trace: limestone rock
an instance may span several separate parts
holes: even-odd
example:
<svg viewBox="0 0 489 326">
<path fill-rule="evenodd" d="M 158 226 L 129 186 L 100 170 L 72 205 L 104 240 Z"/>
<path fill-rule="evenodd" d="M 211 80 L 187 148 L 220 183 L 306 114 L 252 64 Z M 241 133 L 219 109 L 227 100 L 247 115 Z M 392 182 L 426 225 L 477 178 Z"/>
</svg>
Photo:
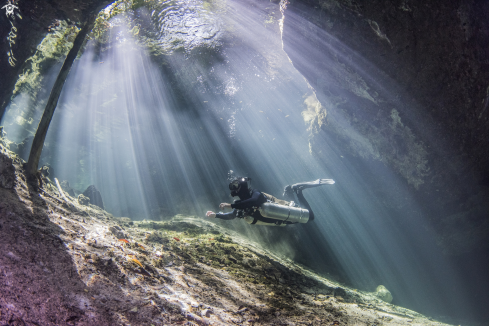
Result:
<svg viewBox="0 0 489 326">
<path fill-rule="evenodd" d="M 127 238 L 127 235 L 124 233 L 122 228 L 118 226 L 113 226 L 109 228 L 109 231 L 118 239 L 123 239 Z"/>
<path fill-rule="evenodd" d="M 75 197 L 75 193 L 73 188 L 72 188 L 67 180 L 62 180 L 64 181 L 60 182 L 60 187 L 61 185 L 62 190 L 69 194 L 71 197 Z"/>
<path fill-rule="evenodd" d="M 115 218 L 113 219 L 122 223 L 132 223 L 132 220 L 128 217 L 112 217 Z"/>
<path fill-rule="evenodd" d="M 3 154 L 0 154 L 0 186 L 4 188 L 11 189 L 14 187 L 15 181 L 15 168 L 14 168 L 12 159 L 7 156 Z"/>
<path fill-rule="evenodd" d="M 78 197 L 78 201 L 80 205 L 88 206 L 90 202 L 90 198 L 89 198 L 82 194 L 81 193 Z"/>
<path fill-rule="evenodd" d="M 28 136 L 21 142 L 11 147 L 12 150 L 17 153 L 20 157 L 26 161 L 28 160 L 30 151 L 34 137 L 32 136 Z"/>
<path fill-rule="evenodd" d="M 0 151 L 2 151 L 2 146 L 8 149 L 10 149 L 9 142 L 6 137 L 7 133 L 4 129 L 4 127 L 2 126 L 0 126 Z"/>
<path fill-rule="evenodd" d="M 42 166 L 39 170 L 44 177 L 48 177 L 50 174 L 50 167 L 46 165 Z"/>
<path fill-rule="evenodd" d="M 93 185 L 90 185 L 83 193 L 83 195 L 89 198 L 90 198 L 90 204 L 92 204 L 104 209 L 104 205 L 103 202 L 102 197 L 99 190 Z"/>
<path fill-rule="evenodd" d="M 161 234 L 155 231 L 151 232 L 153 233 L 148 234 L 147 233 L 144 241 L 145 243 L 152 242 L 163 244 L 169 243 L 167 242 L 169 241 L 165 238 L 161 236 Z"/>
<path fill-rule="evenodd" d="M 209 318 L 211 316 L 212 312 L 210 309 L 204 309 L 201 313 L 202 317 L 206 317 Z"/>
<path fill-rule="evenodd" d="M 381 285 L 379 285 L 376 289 L 375 295 L 382 300 L 388 303 L 391 303 L 393 299 L 393 298 L 390 292 L 385 286 Z"/>
</svg>

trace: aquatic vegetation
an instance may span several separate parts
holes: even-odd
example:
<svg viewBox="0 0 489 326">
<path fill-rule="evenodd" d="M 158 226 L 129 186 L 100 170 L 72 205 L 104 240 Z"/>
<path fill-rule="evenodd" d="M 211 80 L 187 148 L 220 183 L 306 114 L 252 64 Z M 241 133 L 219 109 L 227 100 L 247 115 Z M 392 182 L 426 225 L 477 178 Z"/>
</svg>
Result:
<svg viewBox="0 0 489 326">
<path fill-rule="evenodd" d="M 80 29 L 74 25 L 69 24 L 65 21 L 60 21 L 58 26 L 51 30 L 37 47 L 35 53 L 25 61 L 23 72 L 19 77 L 15 85 L 13 92 L 13 96 L 22 93 L 28 94 L 34 101 L 40 89 L 45 75 L 46 69 L 51 67 L 55 62 L 59 62 L 64 58 L 71 48 L 74 40 Z"/>
<path fill-rule="evenodd" d="M 34 298 L 43 302 L 49 297 L 58 301 L 47 284 L 57 283 L 57 291 L 62 288 L 64 301 L 81 299 L 92 307 L 114 314 L 92 315 L 91 323 L 108 324 L 128 321 L 134 324 L 158 324 L 194 321 L 203 324 L 255 323 L 268 324 L 288 322 L 299 324 L 315 320 L 319 324 L 333 324 L 337 321 L 346 324 L 370 324 L 379 319 L 388 318 L 398 325 L 408 325 L 415 319 L 417 324 L 442 326 L 413 311 L 385 303 L 375 294 L 356 290 L 327 279 L 300 265 L 277 256 L 235 233 L 200 218 L 178 215 L 168 221 L 131 221 L 126 218 L 116 218 L 96 206 L 82 206 L 70 197 L 62 200 L 56 187 L 46 177 L 46 183 L 37 196 L 30 196 L 18 160 L 12 162 L 17 177 L 17 186 L 11 190 L 0 187 L 0 207 L 10 213 L 4 214 L 0 226 L 1 240 L 14 242 L 22 247 L 9 247 L 8 259 L 2 262 L 2 267 L 14 271 L 9 286 L 10 292 L 0 292 L 7 301 L 14 295 L 17 302 L 29 302 Z M 37 282 L 30 282 L 30 288 L 35 290 L 28 293 L 20 290 L 31 277 Z M 64 311 L 64 306 L 56 301 L 48 311 Z M 29 259 L 34 252 L 38 263 L 34 268 Z M 35 209 L 17 209 L 27 204 Z M 4 223 L 12 226 L 7 233 Z M 122 232 L 126 234 L 125 238 L 117 237 Z M 0 153 L 0 159 L 7 156 Z"/>
<path fill-rule="evenodd" d="M 78 202 L 80 205 L 89 206 L 90 202 L 90 198 L 89 198 L 86 196 L 82 194 L 79 194 L 77 198 Z"/>
<path fill-rule="evenodd" d="M 13 165 L 13 160 L 11 159 L 7 156 L 2 153 L 0 153 L 0 187 L 6 188 L 9 189 L 13 188 L 15 184 L 15 169 Z"/>
<path fill-rule="evenodd" d="M 375 295 L 381 299 L 386 302 L 391 303 L 393 299 L 392 295 L 388 289 L 384 286 L 382 285 L 380 285 L 376 288 Z"/>
</svg>

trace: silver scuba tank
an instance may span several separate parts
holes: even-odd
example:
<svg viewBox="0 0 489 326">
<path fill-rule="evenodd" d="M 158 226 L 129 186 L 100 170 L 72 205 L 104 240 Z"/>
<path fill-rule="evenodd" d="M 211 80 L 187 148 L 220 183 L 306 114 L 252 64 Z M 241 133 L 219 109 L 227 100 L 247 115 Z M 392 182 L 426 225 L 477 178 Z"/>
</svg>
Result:
<svg viewBox="0 0 489 326">
<path fill-rule="evenodd" d="M 295 223 L 307 223 L 309 219 L 309 211 L 303 208 L 280 205 L 272 203 L 266 202 L 261 205 L 258 209 L 262 216 L 269 218 L 290 222 Z"/>
<path fill-rule="evenodd" d="M 283 227 L 287 225 L 287 224 L 279 222 L 279 220 L 277 220 L 277 224 L 273 223 L 265 222 L 257 220 L 259 221 L 257 221 L 251 216 L 245 216 L 244 219 L 248 224 L 260 225 L 273 226 L 281 226 Z"/>
</svg>

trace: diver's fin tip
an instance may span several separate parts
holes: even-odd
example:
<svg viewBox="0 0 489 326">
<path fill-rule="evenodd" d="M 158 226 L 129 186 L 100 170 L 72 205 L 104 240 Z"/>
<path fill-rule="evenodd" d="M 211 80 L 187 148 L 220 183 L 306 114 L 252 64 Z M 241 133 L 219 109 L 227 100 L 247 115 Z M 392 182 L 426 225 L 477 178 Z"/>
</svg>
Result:
<svg viewBox="0 0 489 326">
<path fill-rule="evenodd" d="M 335 184 L 335 181 L 332 179 L 320 179 L 320 184 Z"/>
<path fill-rule="evenodd" d="M 318 179 L 313 181 L 300 183 L 295 184 L 286 187 L 284 191 L 288 191 L 287 190 L 288 187 L 295 191 L 300 190 L 304 190 L 304 189 L 316 187 L 327 184 L 335 184 L 335 181 L 332 179 Z"/>
</svg>

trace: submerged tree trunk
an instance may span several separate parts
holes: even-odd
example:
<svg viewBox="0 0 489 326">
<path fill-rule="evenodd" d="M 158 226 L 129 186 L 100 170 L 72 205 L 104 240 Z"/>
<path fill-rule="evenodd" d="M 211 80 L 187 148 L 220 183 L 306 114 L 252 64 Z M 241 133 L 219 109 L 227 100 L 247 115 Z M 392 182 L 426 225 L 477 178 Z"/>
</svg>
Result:
<svg viewBox="0 0 489 326">
<path fill-rule="evenodd" d="M 39 162 L 46 135 L 61 93 L 62 89 L 75 59 L 89 31 L 91 30 L 98 12 L 96 11 L 90 13 L 89 18 L 77 35 L 75 39 L 72 47 L 67 56 L 55 82 L 48 100 L 42 117 L 39 123 L 32 145 L 26 168 L 26 171 L 29 177 L 35 176 L 37 172 Z"/>
</svg>

